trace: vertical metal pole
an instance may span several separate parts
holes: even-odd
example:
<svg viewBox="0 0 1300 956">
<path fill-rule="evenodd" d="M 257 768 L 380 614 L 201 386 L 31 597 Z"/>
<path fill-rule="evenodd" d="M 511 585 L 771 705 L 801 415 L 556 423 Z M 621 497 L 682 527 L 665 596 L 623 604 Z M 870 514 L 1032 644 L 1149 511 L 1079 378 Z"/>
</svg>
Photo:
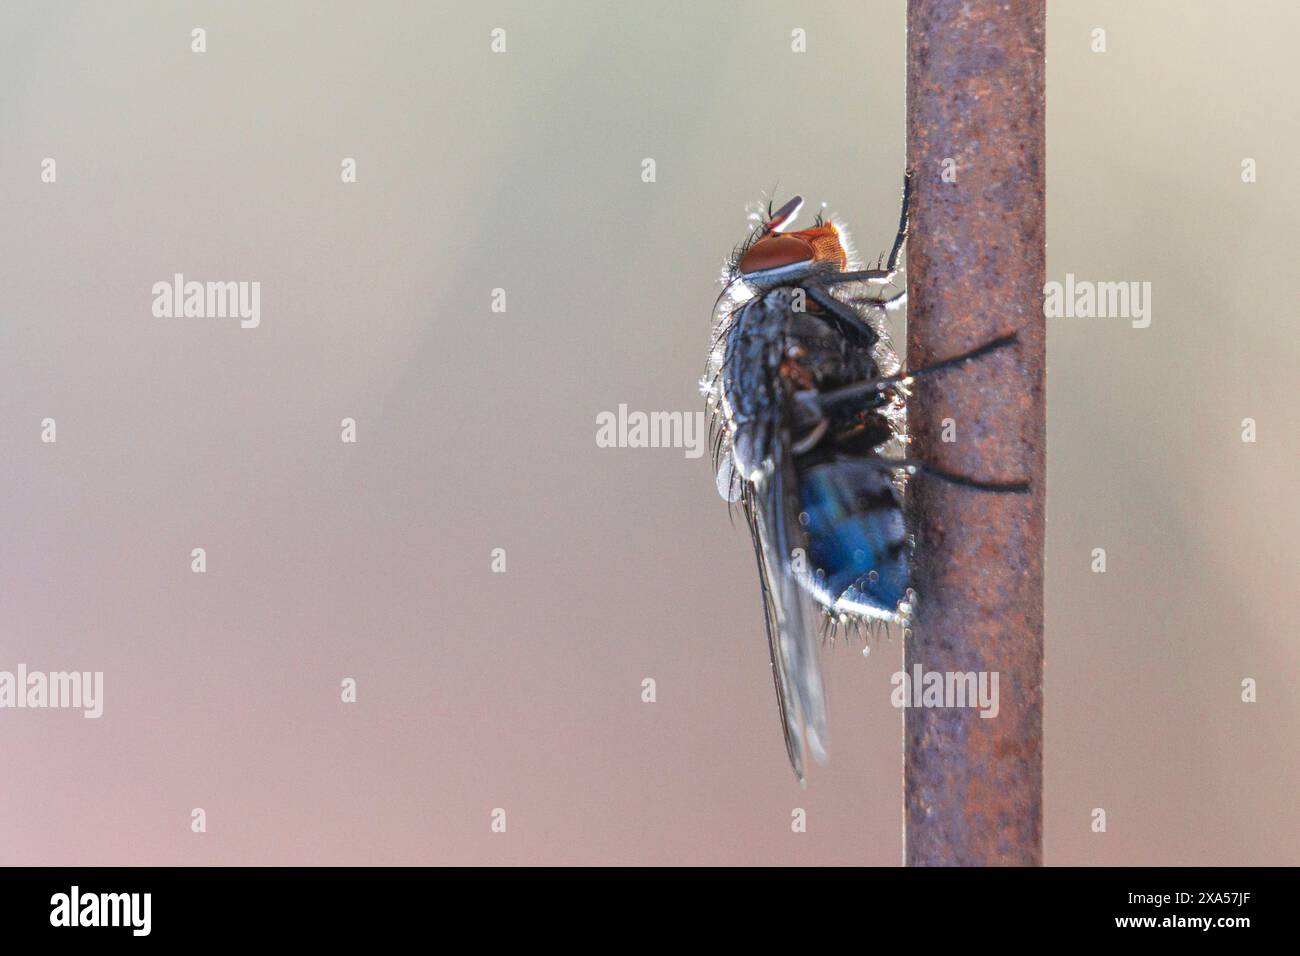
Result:
<svg viewBox="0 0 1300 956">
<path fill-rule="evenodd" d="M 1031 481 L 1030 495 L 978 492 L 919 475 L 912 483 L 917 535 L 917 613 L 904 649 L 906 672 L 998 674 L 998 711 L 986 718 L 977 707 L 910 707 L 905 713 L 905 856 L 907 865 L 1041 864 L 1044 495 L 1045 491 L 1045 331 L 1041 296 L 1045 277 L 1045 0 L 909 0 L 907 90 L 908 162 L 916 177 L 908 251 L 908 364 L 915 368 L 967 350 L 1013 330 L 1019 343 L 916 384 L 909 408 L 912 454 L 948 472 L 988 481 Z"/>
</svg>

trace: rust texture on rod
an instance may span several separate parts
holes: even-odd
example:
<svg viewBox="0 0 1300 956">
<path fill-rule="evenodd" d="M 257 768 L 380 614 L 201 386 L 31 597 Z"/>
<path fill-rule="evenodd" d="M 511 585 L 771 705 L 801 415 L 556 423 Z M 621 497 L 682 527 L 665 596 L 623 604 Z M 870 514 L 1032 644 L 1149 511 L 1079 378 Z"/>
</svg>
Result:
<svg viewBox="0 0 1300 956">
<path fill-rule="evenodd" d="M 904 714 L 905 857 L 907 865 L 1041 864 L 1044 499 L 1045 495 L 1045 335 L 1042 295 L 1045 273 L 1045 4 L 1039 0 L 910 0 L 908 8 L 907 105 L 908 164 L 916 176 L 908 248 L 908 365 L 914 369 L 968 350 L 1010 331 L 1018 334 L 1017 344 L 918 382 L 909 405 L 910 453 L 950 473 L 990 482 L 1031 481 L 1030 494 L 986 493 L 919 476 L 913 480 L 917 560 L 913 581 L 919 598 L 913 626 L 904 643 L 905 671 L 998 674 L 998 712 L 983 718 L 979 707 L 909 707 Z"/>
</svg>

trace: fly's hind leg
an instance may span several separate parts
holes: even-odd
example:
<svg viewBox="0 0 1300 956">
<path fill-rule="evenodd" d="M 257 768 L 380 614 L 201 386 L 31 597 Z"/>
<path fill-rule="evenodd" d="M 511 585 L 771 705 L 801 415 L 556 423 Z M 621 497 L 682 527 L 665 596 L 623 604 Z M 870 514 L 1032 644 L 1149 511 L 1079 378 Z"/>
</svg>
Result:
<svg viewBox="0 0 1300 956">
<path fill-rule="evenodd" d="M 1028 494 L 1031 489 L 1029 481 L 1007 482 L 988 482 L 951 473 L 924 462 L 904 458 L 910 467 L 914 468 L 922 474 L 960 487 L 982 492 L 1006 494 Z"/>
<path fill-rule="evenodd" d="M 1029 481 L 1007 482 L 989 482 L 954 474 L 920 460 L 911 458 L 896 459 L 884 458 L 876 458 L 871 461 L 884 470 L 902 470 L 911 475 L 919 474 L 941 480 L 959 487 L 982 492 L 1012 494 L 1026 494 L 1032 490 Z"/>
</svg>

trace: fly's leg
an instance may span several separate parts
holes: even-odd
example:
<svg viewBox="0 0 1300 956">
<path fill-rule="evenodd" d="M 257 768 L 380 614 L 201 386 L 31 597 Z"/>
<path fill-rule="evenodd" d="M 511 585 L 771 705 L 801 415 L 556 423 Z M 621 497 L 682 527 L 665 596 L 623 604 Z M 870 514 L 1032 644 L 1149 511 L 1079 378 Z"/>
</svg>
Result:
<svg viewBox="0 0 1300 956">
<path fill-rule="evenodd" d="M 819 289 L 816 285 L 810 284 L 802 287 L 808 297 L 834 316 L 849 333 L 853 333 L 871 343 L 877 342 L 879 334 L 848 306 L 823 289 Z"/>
<path fill-rule="evenodd" d="M 909 384 L 915 379 L 932 375 L 938 372 L 975 359 L 992 352 L 1012 345 L 1018 340 L 1015 332 L 999 337 L 965 353 L 942 360 L 921 368 L 855 383 L 818 394 L 815 399 L 822 413 L 852 410 L 873 395 L 901 384 Z"/>
<path fill-rule="evenodd" d="M 899 226 L 890 254 L 886 263 L 886 271 L 891 274 L 897 271 L 899 257 L 907 235 L 908 230 L 913 177 L 911 169 L 905 172 L 902 201 L 901 206 Z"/>
<path fill-rule="evenodd" d="M 864 295 L 846 296 L 849 301 L 862 306 L 888 309 L 901 305 L 907 299 L 907 292 L 905 288 L 892 295 L 881 298 L 876 298 Z M 850 273 L 834 274 L 828 279 L 822 281 L 822 285 L 832 285 L 846 275 L 854 275 Z"/>
<path fill-rule="evenodd" d="M 901 468 L 911 474 L 920 473 L 960 487 L 983 492 L 1021 494 L 1029 493 L 1031 484 L 1027 481 L 1013 482 L 987 482 L 951 473 L 916 459 L 880 459 L 886 467 Z"/>
<path fill-rule="evenodd" d="M 1031 490 L 1029 481 L 1011 482 L 988 482 L 950 473 L 918 459 L 908 458 L 901 459 L 878 457 L 866 459 L 866 463 L 885 471 L 904 471 L 911 475 L 920 474 L 938 479 L 960 487 L 983 492 L 1022 494 L 1027 493 Z"/>
<path fill-rule="evenodd" d="M 898 261 L 908 233 L 913 176 L 912 171 L 908 170 L 905 175 L 898 231 L 884 268 L 860 270 L 833 274 L 823 279 L 824 284 L 829 285 L 855 281 L 889 283 L 897 277 L 898 269 Z M 895 301 L 891 299 L 880 302 Z"/>
<path fill-rule="evenodd" d="M 969 351 L 912 371 L 859 382 L 823 393 L 801 392 L 795 396 L 798 413 L 806 423 L 826 419 L 835 414 L 849 413 L 880 404 L 886 391 L 895 386 L 953 367 L 1014 344 L 1017 340 L 1017 333 L 1008 333 Z M 920 460 L 879 458 L 873 460 L 883 469 L 903 469 L 913 474 L 920 473 L 967 489 L 995 493 L 1028 493 L 1030 488 L 1029 482 L 988 482 L 951 473 Z"/>
<path fill-rule="evenodd" d="M 915 458 L 893 458 L 875 457 L 866 459 L 866 463 L 885 471 L 904 471 L 911 475 L 922 474 L 966 489 L 989 493 L 1018 494 L 1027 494 L 1031 490 L 1029 481 L 1005 482 L 990 482 L 955 474 Z M 805 439 L 800 443 L 805 447 L 793 446 L 796 454 L 800 454 L 815 445 L 825 431 L 829 423 L 827 419 L 809 418 L 817 414 L 817 409 L 810 402 L 811 393 L 802 392 L 795 395 L 797 415 L 802 415 L 805 427 L 811 421 L 816 423 Z"/>
</svg>

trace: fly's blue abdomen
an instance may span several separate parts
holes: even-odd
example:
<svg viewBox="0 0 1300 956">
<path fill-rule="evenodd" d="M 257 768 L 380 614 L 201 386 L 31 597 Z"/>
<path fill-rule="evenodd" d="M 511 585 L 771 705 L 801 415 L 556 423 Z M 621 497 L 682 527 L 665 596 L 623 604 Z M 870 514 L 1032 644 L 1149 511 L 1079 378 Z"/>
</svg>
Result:
<svg viewBox="0 0 1300 956">
<path fill-rule="evenodd" d="M 800 475 L 801 518 L 807 534 L 808 558 L 807 588 L 833 613 L 843 612 L 893 618 L 909 584 L 907 538 L 900 502 L 890 471 L 873 464 L 843 460 L 812 466 Z"/>
</svg>

